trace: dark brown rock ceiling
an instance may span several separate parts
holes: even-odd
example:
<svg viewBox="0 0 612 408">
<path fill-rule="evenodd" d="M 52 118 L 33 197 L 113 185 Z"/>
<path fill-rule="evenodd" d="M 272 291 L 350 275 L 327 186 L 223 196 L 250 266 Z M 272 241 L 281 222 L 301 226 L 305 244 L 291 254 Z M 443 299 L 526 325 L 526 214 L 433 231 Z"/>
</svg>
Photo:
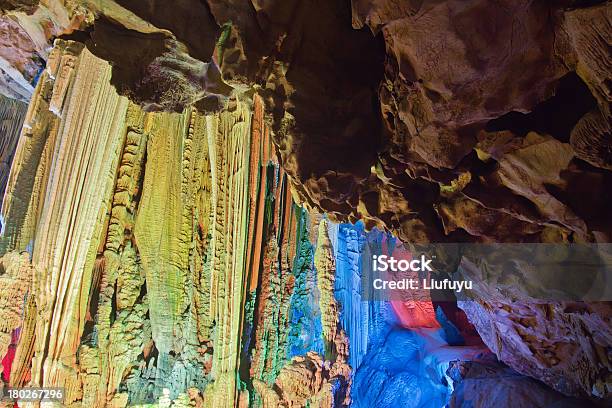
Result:
<svg viewBox="0 0 612 408">
<path fill-rule="evenodd" d="M 0 0 L 0 11 L 18 11 L 22 12 L 31 13 L 35 11 L 39 3 L 39 0 Z"/>
<path fill-rule="evenodd" d="M 95 10 L 93 24 L 85 24 L 72 38 L 81 38 L 95 54 L 113 63 L 113 82 L 119 91 L 151 110 L 179 111 L 194 103 L 201 109 L 215 109 L 229 93 L 259 92 L 265 99 L 284 167 L 292 177 L 294 191 L 301 201 L 343 220 L 364 220 L 367 225 L 388 228 L 405 241 L 476 241 L 609 240 L 612 231 L 609 212 L 611 198 L 610 70 L 611 2 L 506 0 L 444 1 L 341 0 L 308 2 L 295 0 L 157 1 L 134 2 L 117 0 Z"/>
</svg>

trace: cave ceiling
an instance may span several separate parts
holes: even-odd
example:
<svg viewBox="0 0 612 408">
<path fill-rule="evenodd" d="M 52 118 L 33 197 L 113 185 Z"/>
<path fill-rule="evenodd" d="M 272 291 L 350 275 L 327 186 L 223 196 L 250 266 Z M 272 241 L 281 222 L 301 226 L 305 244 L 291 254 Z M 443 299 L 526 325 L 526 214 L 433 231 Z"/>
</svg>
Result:
<svg viewBox="0 0 612 408">
<path fill-rule="evenodd" d="M 79 41 L 112 66 L 112 83 L 119 92 L 150 111 L 180 111 L 192 105 L 205 112 L 218 110 L 231 94 L 259 93 L 264 99 L 275 142 L 298 201 L 326 212 L 338 220 L 363 220 L 367 226 L 386 228 L 407 241 L 477 241 L 606 240 L 610 235 L 610 169 L 612 165 L 610 129 L 610 2 L 590 1 L 444 1 L 340 0 L 313 2 L 290 0 L 69 1 L 47 0 L 34 13 L 35 1 L 3 1 L 5 13 L 22 12 L 12 36 L 44 24 L 47 43 L 58 36 Z M 2 50 L 27 79 L 42 53 L 31 53 L 41 38 L 23 42 L 24 52 Z M 586 181 L 597 188 L 591 193 L 601 199 L 594 214 L 580 189 Z M 520 178 L 510 174 L 519 167 L 522 172 Z M 7 25 L 16 18 L 7 15 L 3 17 Z"/>
</svg>

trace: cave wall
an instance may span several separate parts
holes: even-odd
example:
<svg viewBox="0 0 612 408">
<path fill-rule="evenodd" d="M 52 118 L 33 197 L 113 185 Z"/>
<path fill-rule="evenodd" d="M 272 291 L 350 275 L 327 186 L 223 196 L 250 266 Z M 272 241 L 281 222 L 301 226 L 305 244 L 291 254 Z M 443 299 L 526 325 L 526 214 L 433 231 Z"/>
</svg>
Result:
<svg viewBox="0 0 612 408">
<path fill-rule="evenodd" d="M 57 40 L 30 105 L 8 184 L 3 216 L 7 221 L 3 244 L 3 302 L 7 302 L 7 319 L 2 328 L 2 351 L 4 356 L 10 345 L 17 346 L 4 377 L 12 385 L 66 386 L 66 406 L 122 406 L 159 400 L 194 401 L 203 406 L 246 406 L 254 401 L 291 403 L 348 401 L 349 377 L 347 338 L 341 326 L 334 293 L 335 260 L 326 222 L 320 215 L 310 215 L 293 202 L 285 173 L 279 166 L 264 117 L 261 97 L 244 100 L 232 99 L 220 114 L 204 115 L 191 108 L 181 113 L 147 113 L 117 93 L 110 83 L 110 66 L 76 42 Z M 300 353 L 289 352 L 305 333 L 319 338 L 299 345 Z M 309 308 L 297 322 L 288 311 Z"/>
<path fill-rule="evenodd" d="M 180 1 L 171 11 L 164 2 L 42 0 L 39 5 L 20 1 L 0 4 L 0 92 L 23 102 L 31 98 L 2 209 L 5 225 L 0 250 L 6 254 L 9 315 L 0 350 L 11 354 L 10 382 L 70 383 L 69 400 L 86 404 L 121 404 L 135 399 L 178 398 L 177 389 L 199 403 L 228 405 L 256 401 L 272 406 L 290 401 L 345 402 L 352 391 L 347 363 L 355 370 L 381 333 L 380 310 L 390 306 L 400 325 L 411 326 L 419 313 L 431 320 L 430 304 L 418 313 L 399 305 L 363 305 L 359 295 L 359 263 L 372 247 L 382 250 L 382 238 L 361 228 L 391 231 L 407 244 L 432 241 L 521 242 L 610 242 L 610 2 L 444 1 L 319 1 L 310 6 L 301 1 Z M 609 337 L 610 313 L 606 305 L 556 305 L 544 310 L 481 294 L 463 309 L 489 347 L 514 370 L 541 380 L 558 391 L 598 399 L 609 398 Z M 577 352 L 558 343 L 581 342 Z M 512 333 L 504 342 L 496 341 L 502 333 Z M 22 305 L 23 290 L 32 294 Z M 191 17 L 199 24 L 180 24 Z M 337 224 L 361 220 L 363 225 Z"/>
</svg>

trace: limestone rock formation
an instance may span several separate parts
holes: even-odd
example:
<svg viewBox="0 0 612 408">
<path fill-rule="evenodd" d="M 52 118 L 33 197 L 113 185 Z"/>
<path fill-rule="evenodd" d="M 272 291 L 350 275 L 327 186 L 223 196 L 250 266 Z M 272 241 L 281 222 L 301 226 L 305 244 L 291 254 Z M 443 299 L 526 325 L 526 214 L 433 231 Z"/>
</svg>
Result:
<svg viewBox="0 0 612 408">
<path fill-rule="evenodd" d="M 14 264 L 15 251 L 24 251 L 17 266 L 7 267 L 6 284 L 11 286 L 1 298 L 14 313 L 6 322 L 1 352 L 5 353 L 13 330 L 22 330 L 11 372 L 11 385 L 66 386 L 66 406 L 121 406 L 152 402 L 194 400 L 208 406 L 228 406 L 267 398 L 263 390 L 277 381 L 295 393 L 282 396 L 294 407 L 305 404 L 300 383 L 294 383 L 287 348 L 291 305 L 303 304 L 310 291 L 295 290 L 295 281 L 316 266 L 327 284 L 313 282 L 323 300 L 314 307 L 326 316 L 334 303 L 334 263 L 314 263 L 316 237 L 307 232 L 318 227 L 321 246 L 329 259 L 331 249 L 324 220 L 311 226 L 307 215 L 294 204 L 284 171 L 279 167 L 264 118 L 262 100 L 257 95 L 251 100 L 231 99 L 221 113 L 204 115 L 191 108 L 181 113 L 148 113 L 117 94 L 110 82 L 111 67 L 76 42 L 57 40 L 29 108 L 8 184 L 3 216 L 7 221 L 1 244 L 7 263 Z M 311 395 L 328 408 L 335 399 L 342 405 L 349 401 L 350 368 L 346 340 L 337 315 L 325 325 L 326 360 L 299 368 L 320 379 Z M 34 288 L 29 290 L 33 270 L 37 271 Z M 28 294 L 25 311 L 19 300 Z M 294 259 L 306 255 L 300 266 Z"/>
<path fill-rule="evenodd" d="M 26 102 L 30 100 L 36 84 L 49 56 L 49 52 L 52 47 L 52 39 L 58 36 L 69 33 L 85 24 L 91 21 L 91 12 L 79 2 L 55 0 L 8 0 L 0 2 L 0 92 L 9 97 Z"/>
<path fill-rule="evenodd" d="M 19 333 L 19 329 L 21 326 L 21 320 L 24 310 L 24 303 L 33 295 L 34 271 L 29 262 L 27 253 L 20 254 L 12 252 L 0 257 L 0 264 L 3 272 L 0 278 L 0 289 L 3 294 L 0 300 L 0 305 L 2 311 L 0 333 L 0 355 L 4 356 L 8 351 L 9 345 L 11 345 L 15 332 Z M 3 378 L 10 378 L 11 370 L 11 366 L 3 367 Z"/>
<path fill-rule="evenodd" d="M 535 286 L 538 282 L 527 282 L 522 285 L 516 284 L 516 277 L 506 276 L 496 280 L 483 278 L 483 274 L 494 274 L 495 264 L 490 264 L 487 272 L 465 259 L 461 265 L 462 274 L 477 282 L 474 292 L 458 294 L 458 304 L 475 326 L 485 344 L 504 362 L 520 373 L 536 378 L 565 395 L 609 399 L 612 368 L 607 351 L 612 343 L 612 311 L 609 302 L 544 301 L 529 293 L 526 288 Z M 530 276 L 526 272 L 522 280 L 528 280 Z M 554 289 L 550 283 L 544 290 Z M 582 282 L 573 282 L 574 286 L 582 285 Z"/>
<path fill-rule="evenodd" d="M 486 355 L 477 360 L 468 362 L 455 361 L 451 363 L 447 373 L 454 383 L 454 391 L 448 407 L 460 407 L 468 405 L 487 406 L 508 406 L 521 407 L 546 406 L 581 407 L 584 402 L 576 399 L 570 399 L 545 387 L 540 383 L 530 378 L 522 376 Z"/>
<path fill-rule="evenodd" d="M 0 95 L 0 132 L 2 135 L 0 142 L 0 192 L 3 196 L 8 179 L 11 166 L 27 110 L 27 105 L 21 102 L 10 99 Z"/>
<path fill-rule="evenodd" d="M 335 402 L 334 392 L 335 384 L 342 380 L 333 377 L 329 370 L 329 363 L 325 361 L 315 353 L 311 352 L 303 357 L 296 357 L 280 371 L 279 375 L 274 385 L 278 392 L 273 389 L 267 388 L 265 384 L 257 380 L 254 381 L 255 388 L 262 397 L 262 407 L 266 408 L 285 407 L 300 407 L 304 406 L 321 407 L 329 407 L 338 406 Z"/>
<path fill-rule="evenodd" d="M 182 406 L 344 406 L 359 398 L 369 403 L 427 405 L 431 394 L 416 396 L 417 389 L 450 396 L 444 373 L 451 359 L 441 356 L 419 373 L 393 365 L 389 355 L 407 362 L 440 339 L 421 341 L 416 329 L 438 330 L 439 320 L 428 293 L 419 303 L 399 302 L 364 303 L 360 279 L 371 254 L 399 250 L 389 232 L 410 247 L 423 242 L 609 242 L 612 235 L 610 130 L 612 1 L 316 0 L 177 0 L 10 0 L 0 2 L 0 94 L 29 104 L 10 171 L 3 167 L 0 182 L 8 177 L 2 211 L 0 284 L 8 287 L 0 295 L 9 315 L 0 337 L 0 358 L 7 358 L 3 378 L 10 385 L 66 386 L 66 406 L 123 406 L 141 403 Z M 610 399 L 610 312 L 607 304 L 558 302 L 540 306 L 528 299 L 481 291 L 461 305 L 485 343 L 501 361 L 563 393 L 599 402 Z M 11 157 L 24 112 L 18 102 L 0 101 L 3 164 Z M 372 395 L 366 386 L 373 380 L 384 393 Z M 560 396 L 542 387 L 543 402 Z M 398 352 L 390 337 L 407 347 Z"/>
<path fill-rule="evenodd" d="M 609 109 L 609 93 L 598 85 L 611 73 L 601 65 L 611 58 L 605 50 L 610 37 L 610 3 L 581 9 L 566 5 L 542 2 L 473 2 L 468 6 L 452 1 L 434 3 L 407 2 L 404 9 L 391 6 L 391 2 L 353 1 L 353 24 L 357 27 L 365 26 L 384 35 L 387 51 L 386 72 L 380 95 L 385 128 L 390 131 L 390 142 L 373 165 L 373 191 L 362 195 L 367 216 L 374 218 L 383 211 L 382 198 L 378 198 L 379 208 L 367 203 L 391 185 L 407 203 L 406 220 L 403 224 L 396 209 L 397 224 L 384 223 L 408 241 L 455 239 L 468 234 L 467 239 L 502 241 L 538 240 L 544 224 L 560 224 L 563 233 L 590 240 L 600 233 L 608 234 L 609 224 L 569 213 L 575 204 L 567 201 L 569 185 L 548 181 L 559 186 L 552 199 L 562 206 L 544 208 L 533 193 L 530 178 L 548 172 L 548 159 L 541 153 L 525 160 L 525 174 L 515 171 L 513 181 L 495 173 L 497 167 L 503 168 L 506 156 L 482 151 L 482 140 L 495 140 L 496 148 L 509 153 L 531 131 L 560 142 L 553 155 L 563 151 L 574 154 L 569 144 L 569 132 L 576 126 L 573 146 L 577 146 L 575 155 L 605 169 L 606 126 L 587 123 L 588 105 L 605 116 Z M 596 173 L 609 182 L 609 174 L 571 158 L 556 171 L 570 171 L 575 166 L 586 173 Z M 557 124 L 554 115 L 567 111 L 567 116 Z M 559 216 L 576 218 L 572 223 L 559 221 Z M 436 218 L 443 223 L 443 234 L 436 228 Z"/>
</svg>

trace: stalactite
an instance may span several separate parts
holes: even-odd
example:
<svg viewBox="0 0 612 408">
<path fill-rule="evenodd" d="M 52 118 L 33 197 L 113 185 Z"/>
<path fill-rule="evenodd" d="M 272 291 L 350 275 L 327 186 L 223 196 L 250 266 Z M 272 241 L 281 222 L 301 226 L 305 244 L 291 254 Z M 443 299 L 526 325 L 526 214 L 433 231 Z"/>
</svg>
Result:
<svg viewBox="0 0 612 408">
<path fill-rule="evenodd" d="M 34 333 L 27 333 L 24 340 L 34 339 L 34 356 L 32 360 L 32 381 L 36 384 L 49 386 L 60 384 L 66 387 L 68 402 L 77 391 L 79 381 L 76 368 L 76 353 L 84 322 L 84 312 L 87 305 L 88 279 L 97 246 L 95 236 L 103 221 L 104 197 L 112 187 L 108 175 L 118 157 L 120 124 L 114 119 L 122 117 L 128 102 L 117 97 L 109 83 L 110 67 L 75 45 L 59 41 L 55 52 L 64 53 L 57 66 L 50 65 L 41 79 L 26 119 L 24 135 L 33 135 L 21 138 L 7 191 L 7 205 L 3 210 L 9 226 L 14 231 L 21 228 L 15 235 L 20 239 L 4 244 L 10 249 L 31 248 L 32 263 L 37 271 L 37 292 L 36 303 L 37 323 Z M 55 69 L 63 73 L 57 76 Z"/>
<path fill-rule="evenodd" d="M 334 246 L 337 250 L 337 274 L 335 282 L 335 294 L 341 310 L 341 323 L 350 342 L 349 362 L 351 367 L 357 367 L 361 364 L 362 358 L 366 354 L 368 343 L 368 322 L 367 303 L 362 299 L 361 276 L 361 258 L 365 243 L 365 232 L 361 225 L 354 226 L 349 224 L 340 224 L 338 228 L 337 238 Z"/>
<path fill-rule="evenodd" d="M 0 198 L 4 195 L 5 188 L 8 180 L 10 168 L 27 110 L 27 106 L 25 103 L 13 100 L 0 95 L 0 135 L 2 135 L 0 139 Z"/>
<path fill-rule="evenodd" d="M 323 328 L 323 335 L 326 341 L 326 352 L 331 353 L 337 333 L 339 319 L 338 308 L 334 295 L 335 277 L 336 272 L 332 246 L 327 228 L 327 222 L 323 220 L 319 223 L 318 232 L 317 248 L 314 261 L 318 274 L 318 284 L 321 295 L 320 300 Z"/>
<path fill-rule="evenodd" d="M 66 387 L 65 404 L 97 407 L 169 402 L 221 407 L 259 405 L 278 398 L 266 391 L 276 383 L 287 391 L 277 400 L 288 406 L 347 404 L 349 391 L 348 343 L 334 298 L 335 251 L 327 234 L 328 223 L 319 216 L 312 216 L 294 203 L 288 179 L 276 157 L 261 98 L 233 97 L 219 113 L 203 114 L 191 107 L 180 113 L 150 113 L 117 94 L 109 83 L 110 67 L 74 42 L 58 40 L 34 93 L 12 168 L 3 210 L 8 232 L 1 239 L 3 251 L 29 250 L 32 256 L 23 259 L 35 271 L 33 295 L 10 329 L 22 328 L 10 377 L 15 384 L 60 385 Z M 310 372 L 317 384 L 303 384 L 295 378 L 295 372 Z M 312 339 L 298 344 L 297 339 L 306 334 Z"/>
<path fill-rule="evenodd" d="M 350 401 L 350 387 L 351 369 L 348 364 L 349 350 L 348 338 L 340 323 L 340 312 L 335 293 L 336 265 L 333 246 L 329 236 L 328 222 L 323 218 L 318 226 L 319 230 L 316 249 L 314 257 L 314 263 L 317 270 L 318 284 L 320 295 L 320 306 L 322 321 L 323 336 L 326 341 L 325 357 L 331 361 L 330 377 L 342 383 L 341 388 L 345 394 L 345 398 L 341 402 L 347 405 Z"/>
<path fill-rule="evenodd" d="M 324 350 L 320 313 L 317 313 L 317 301 L 318 293 L 314 263 L 314 255 L 315 249 L 311 241 L 311 224 L 308 213 L 303 209 L 296 206 L 296 233 L 295 237 L 296 247 L 295 255 L 292 269 L 295 276 L 295 283 L 290 306 L 290 327 L 288 337 L 288 358 L 304 354 L 308 351 L 313 351 L 323 354 Z"/>
</svg>

